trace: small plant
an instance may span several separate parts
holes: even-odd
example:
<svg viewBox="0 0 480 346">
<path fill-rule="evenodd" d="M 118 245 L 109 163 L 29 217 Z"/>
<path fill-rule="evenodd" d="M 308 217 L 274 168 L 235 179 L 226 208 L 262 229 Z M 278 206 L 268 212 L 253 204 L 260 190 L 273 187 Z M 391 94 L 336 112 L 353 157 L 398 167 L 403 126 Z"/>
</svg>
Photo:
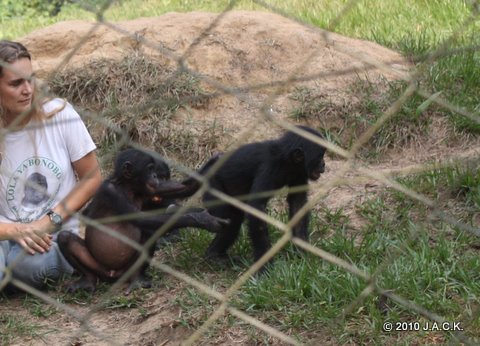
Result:
<svg viewBox="0 0 480 346">
<path fill-rule="evenodd" d="M 132 295 L 127 296 L 123 295 L 118 295 L 111 297 L 106 301 L 103 304 L 104 308 L 107 309 L 113 310 L 118 309 L 127 309 L 138 308 L 140 303 L 141 303 L 141 298 L 137 297 L 137 296 L 136 292 L 139 290 L 135 290 Z"/>
<path fill-rule="evenodd" d="M 26 295 L 22 305 L 28 310 L 29 310 L 32 315 L 38 317 L 44 317 L 42 318 L 48 317 L 58 312 L 57 311 L 57 310 L 54 306 L 47 304 L 41 300 L 35 297 L 30 295 Z"/>
<path fill-rule="evenodd" d="M 480 208 L 480 168 L 479 163 L 474 161 L 472 164 L 466 167 L 455 167 L 454 169 L 446 170 L 448 185 L 451 186 L 451 195 L 455 198 L 462 198 L 469 205 Z"/>
</svg>

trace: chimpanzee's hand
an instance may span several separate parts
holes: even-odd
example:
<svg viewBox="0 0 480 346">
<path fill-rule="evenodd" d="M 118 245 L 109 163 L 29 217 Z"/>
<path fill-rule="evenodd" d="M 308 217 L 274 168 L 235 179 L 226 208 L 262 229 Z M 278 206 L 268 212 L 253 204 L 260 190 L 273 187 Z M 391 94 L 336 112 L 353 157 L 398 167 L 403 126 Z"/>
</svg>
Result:
<svg viewBox="0 0 480 346">
<path fill-rule="evenodd" d="M 230 220 L 216 217 L 210 214 L 206 209 L 200 212 L 191 213 L 187 214 L 192 217 L 196 222 L 198 227 L 205 229 L 213 233 L 220 233 L 230 222 Z"/>
</svg>

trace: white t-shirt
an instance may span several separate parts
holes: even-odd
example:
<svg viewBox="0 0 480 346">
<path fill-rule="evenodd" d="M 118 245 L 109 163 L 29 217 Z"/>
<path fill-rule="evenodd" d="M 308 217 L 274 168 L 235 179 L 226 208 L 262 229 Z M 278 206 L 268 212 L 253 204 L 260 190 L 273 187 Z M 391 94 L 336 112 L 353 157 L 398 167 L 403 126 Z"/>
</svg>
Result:
<svg viewBox="0 0 480 346">
<path fill-rule="evenodd" d="M 3 140 L 3 150 L 0 160 L 0 222 L 20 222 L 27 223 L 39 219 L 66 197 L 76 184 L 77 180 L 72 164 L 96 148 L 92 139 L 79 115 L 70 104 L 60 99 L 54 99 L 43 104 L 44 110 L 47 114 L 57 109 L 63 109 L 40 124 L 30 123 L 22 130 L 8 133 Z M 71 218 L 64 225 L 62 229 L 78 232 L 79 224 L 77 218 Z"/>
</svg>

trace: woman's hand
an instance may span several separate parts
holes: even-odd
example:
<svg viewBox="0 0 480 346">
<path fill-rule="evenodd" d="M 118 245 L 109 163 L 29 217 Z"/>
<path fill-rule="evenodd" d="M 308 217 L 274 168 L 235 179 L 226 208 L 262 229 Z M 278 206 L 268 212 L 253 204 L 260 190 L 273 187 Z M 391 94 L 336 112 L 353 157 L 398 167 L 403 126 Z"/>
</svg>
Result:
<svg viewBox="0 0 480 346">
<path fill-rule="evenodd" d="M 48 252 L 50 248 L 52 243 L 52 235 L 48 233 L 49 228 L 51 228 L 51 224 L 45 223 L 42 219 L 34 222 L 26 224 L 20 223 L 15 223 L 11 224 L 12 228 L 11 233 L 11 238 L 19 244 L 20 244 L 25 251 L 30 254 L 33 255 L 38 252 L 39 253 L 43 253 Z"/>
</svg>

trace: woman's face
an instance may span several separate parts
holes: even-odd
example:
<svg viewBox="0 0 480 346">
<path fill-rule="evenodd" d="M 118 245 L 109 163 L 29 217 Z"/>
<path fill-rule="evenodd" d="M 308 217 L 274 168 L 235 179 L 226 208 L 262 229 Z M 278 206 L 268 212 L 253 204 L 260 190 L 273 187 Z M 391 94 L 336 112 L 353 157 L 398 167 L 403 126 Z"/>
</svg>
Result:
<svg viewBox="0 0 480 346">
<path fill-rule="evenodd" d="M 28 111 L 32 104 L 33 93 L 34 89 L 33 79 L 33 71 L 31 61 L 27 58 L 21 58 L 10 64 L 11 68 L 2 67 L 2 75 L 0 78 L 0 104 L 3 110 L 3 115 L 8 122 L 12 121 L 16 117 L 22 113 Z"/>
</svg>

